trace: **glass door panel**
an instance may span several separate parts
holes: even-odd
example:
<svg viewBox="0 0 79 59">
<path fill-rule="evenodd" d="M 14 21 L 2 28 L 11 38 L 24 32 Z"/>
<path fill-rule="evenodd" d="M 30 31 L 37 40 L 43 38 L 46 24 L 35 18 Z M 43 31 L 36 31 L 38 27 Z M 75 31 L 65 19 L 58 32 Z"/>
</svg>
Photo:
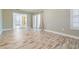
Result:
<svg viewBox="0 0 79 59">
<path fill-rule="evenodd" d="M 40 28 L 40 14 L 35 14 L 37 15 L 33 15 L 33 29 L 35 30 L 39 30 Z"/>
<path fill-rule="evenodd" d="M 26 29 L 27 25 L 27 15 L 26 14 L 14 13 L 13 14 L 13 27 L 14 29 L 23 28 L 25 27 Z"/>
</svg>

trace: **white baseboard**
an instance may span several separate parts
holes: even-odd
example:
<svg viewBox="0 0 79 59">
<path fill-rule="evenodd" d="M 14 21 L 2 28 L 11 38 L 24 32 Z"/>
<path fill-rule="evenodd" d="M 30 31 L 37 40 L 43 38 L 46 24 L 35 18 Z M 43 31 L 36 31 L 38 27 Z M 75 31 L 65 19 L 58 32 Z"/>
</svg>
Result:
<svg viewBox="0 0 79 59">
<path fill-rule="evenodd" d="M 2 33 L 2 31 L 0 31 L 0 36 Z"/>
<path fill-rule="evenodd" d="M 79 39 L 79 37 L 73 35 L 62 33 L 54 31 L 49 30 L 45 30 L 45 31 L 54 33 L 60 35 L 72 38 L 77 39 Z"/>
<path fill-rule="evenodd" d="M 60 35 L 72 38 L 77 39 L 79 39 L 79 37 L 72 35 L 64 33 L 62 33 L 54 31 L 49 30 L 45 30 L 45 31 L 54 33 Z M 13 30 L 10 28 L 6 29 L 3 29 L 3 31 Z M 1 35 L 1 31 L 0 33 Z"/>
<path fill-rule="evenodd" d="M 3 29 L 3 31 L 13 30 L 10 28 L 6 28 L 8 29 Z"/>
</svg>

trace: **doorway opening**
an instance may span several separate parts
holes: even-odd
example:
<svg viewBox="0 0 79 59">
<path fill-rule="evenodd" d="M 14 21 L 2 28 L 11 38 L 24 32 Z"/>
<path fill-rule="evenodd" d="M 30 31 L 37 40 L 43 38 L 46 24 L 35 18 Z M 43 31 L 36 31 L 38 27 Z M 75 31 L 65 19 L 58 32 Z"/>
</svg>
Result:
<svg viewBox="0 0 79 59">
<path fill-rule="evenodd" d="M 27 14 L 15 13 L 13 13 L 13 29 L 18 29 L 27 28 Z"/>
</svg>

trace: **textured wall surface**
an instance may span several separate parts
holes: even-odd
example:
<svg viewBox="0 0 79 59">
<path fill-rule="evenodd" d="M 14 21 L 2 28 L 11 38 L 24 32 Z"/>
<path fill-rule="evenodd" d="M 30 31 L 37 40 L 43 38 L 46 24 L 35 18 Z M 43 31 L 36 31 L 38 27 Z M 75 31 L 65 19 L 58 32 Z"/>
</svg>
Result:
<svg viewBox="0 0 79 59">
<path fill-rule="evenodd" d="M 79 36 L 79 30 L 72 30 L 70 27 L 70 10 L 68 9 L 51 9 L 47 10 L 44 10 L 44 17 L 46 25 L 46 29 L 49 30 L 56 31 L 62 33 L 64 33 L 72 35 Z"/>
<path fill-rule="evenodd" d="M 11 29 L 13 25 L 12 26 L 13 22 L 12 11 L 8 9 L 4 9 L 2 10 L 3 20 L 3 29 Z"/>
<path fill-rule="evenodd" d="M 0 35 L 2 31 L 2 10 L 0 10 Z"/>
</svg>

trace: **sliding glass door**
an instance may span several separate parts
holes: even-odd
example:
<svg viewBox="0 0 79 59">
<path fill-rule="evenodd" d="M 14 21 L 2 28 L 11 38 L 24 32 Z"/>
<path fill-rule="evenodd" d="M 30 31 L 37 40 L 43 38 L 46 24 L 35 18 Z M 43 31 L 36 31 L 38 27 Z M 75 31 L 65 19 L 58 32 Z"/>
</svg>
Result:
<svg viewBox="0 0 79 59">
<path fill-rule="evenodd" d="M 38 30 L 40 29 L 40 14 L 37 14 L 33 15 L 33 29 Z"/>
<path fill-rule="evenodd" d="M 27 14 L 14 13 L 13 14 L 13 28 L 16 29 L 23 28 L 27 28 Z"/>
</svg>

